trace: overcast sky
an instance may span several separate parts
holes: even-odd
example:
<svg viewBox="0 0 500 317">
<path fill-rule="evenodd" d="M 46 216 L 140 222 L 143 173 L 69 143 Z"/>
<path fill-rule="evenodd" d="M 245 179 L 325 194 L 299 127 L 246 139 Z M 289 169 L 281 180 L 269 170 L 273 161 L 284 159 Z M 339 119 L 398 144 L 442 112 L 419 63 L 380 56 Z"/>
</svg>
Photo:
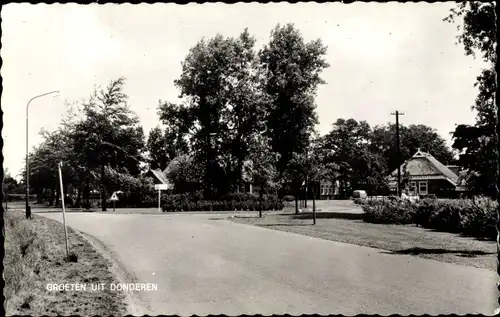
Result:
<svg viewBox="0 0 500 317">
<path fill-rule="evenodd" d="M 457 26 L 442 21 L 454 3 L 390 3 L 319 4 L 315 3 L 225 4 L 86 5 L 8 4 L 2 8 L 2 60 L 3 92 L 1 102 L 4 113 L 4 164 L 14 176 L 22 169 L 25 152 L 25 107 L 30 97 L 53 90 L 61 90 L 60 97 L 43 97 L 30 104 L 29 123 L 30 148 L 40 142 L 39 132 L 42 127 L 55 130 L 65 109 L 65 101 L 75 101 L 88 98 L 95 85 L 104 85 L 123 75 L 127 78 L 125 89 L 132 109 L 138 114 L 146 134 L 159 123 L 157 108 L 159 99 L 175 101 L 179 93 L 172 83 L 180 74 L 182 61 L 190 49 L 203 37 L 212 37 L 219 33 L 225 36 L 236 36 L 247 27 L 257 40 L 257 49 L 268 42 L 271 29 L 277 24 L 294 23 L 307 41 L 319 38 L 328 46 L 327 60 L 331 65 L 322 75 L 327 83 L 319 88 L 316 100 L 320 134 L 326 133 L 337 118 L 352 118 L 368 121 L 369 125 L 384 124 L 395 119 L 389 114 L 395 110 L 403 111 L 402 124 L 425 124 L 437 129 L 451 146 L 450 134 L 456 124 L 473 123 L 475 115 L 470 109 L 478 92 L 473 83 L 483 65 L 480 60 L 465 56 L 462 46 L 456 44 Z"/>
</svg>

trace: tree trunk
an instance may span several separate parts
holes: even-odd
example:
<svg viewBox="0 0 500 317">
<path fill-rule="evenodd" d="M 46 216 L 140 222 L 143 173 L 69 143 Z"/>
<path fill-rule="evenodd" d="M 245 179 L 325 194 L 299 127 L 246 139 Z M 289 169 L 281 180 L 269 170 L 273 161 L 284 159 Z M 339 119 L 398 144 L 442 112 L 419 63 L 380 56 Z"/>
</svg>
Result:
<svg viewBox="0 0 500 317">
<path fill-rule="evenodd" d="M 87 177 L 84 193 L 85 208 L 88 210 L 90 209 L 90 183 L 88 179 Z"/>
<path fill-rule="evenodd" d="M 263 217 L 262 216 L 262 203 L 263 199 L 264 185 L 262 184 L 260 185 L 259 202 L 259 218 Z"/>
<path fill-rule="evenodd" d="M 101 185 L 101 203 L 102 211 L 107 211 L 106 204 L 106 197 L 104 181 L 105 169 L 105 167 L 103 163 L 101 166 L 101 181 L 100 179 Z"/>
<path fill-rule="evenodd" d="M 344 197 L 343 182 L 343 180 L 341 179 L 339 179 L 339 195 L 342 200 Z"/>
<path fill-rule="evenodd" d="M 37 190 L 37 204 L 41 204 L 42 200 L 42 190 L 43 189 L 39 188 Z"/>
<path fill-rule="evenodd" d="M 307 176 L 304 183 L 304 195 L 305 193 L 304 200 L 304 209 L 308 208 L 307 207 L 307 202 L 308 198 L 307 195 L 308 187 L 308 183 Z"/>
<path fill-rule="evenodd" d="M 59 207 L 60 191 L 60 187 L 58 186 L 56 186 L 55 193 L 55 201 L 54 205 L 55 207 Z"/>
<path fill-rule="evenodd" d="M 49 206 L 53 206 L 54 204 L 55 195 L 55 191 L 53 187 L 49 190 L 51 190 L 49 202 Z"/>
<path fill-rule="evenodd" d="M 66 196 L 72 196 L 70 195 L 69 195 L 68 186 L 69 188 L 68 183 L 63 184 L 63 192 L 61 197 L 61 201 L 62 203 L 62 199 L 66 199 Z"/>
<path fill-rule="evenodd" d="M 298 201 L 300 193 L 300 188 L 296 191 L 295 200 L 295 213 L 298 214 L 299 212 Z"/>
<path fill-rule="evenodd" d="M 75 205 L 77 208 L 81 208 L 81 201 L 82 191 L 82 187 L 81 182 L 78 186 L 77 193 L 77 199 L 75 203 Z"/>
<path fill-rule="evenodd" d="M 313 225 L 317 224 L 316 223 L 316 211 L 315 198 L 315 194 L 314 185 L 312 188 L 312 192 L 313 208 Z"/>
</svg>

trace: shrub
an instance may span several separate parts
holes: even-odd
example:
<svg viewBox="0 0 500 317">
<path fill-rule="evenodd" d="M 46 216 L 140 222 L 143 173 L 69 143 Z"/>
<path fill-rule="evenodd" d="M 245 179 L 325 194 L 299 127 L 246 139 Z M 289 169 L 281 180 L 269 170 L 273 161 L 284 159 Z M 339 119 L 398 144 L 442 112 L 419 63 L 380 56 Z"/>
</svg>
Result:
<svg viewBox="0 0 500 317">
<path fill-rule="evenodd" d="M 391 223 L 398 224 L 408 224 L 413 223 L 414 216 L 415 212 L 415 204 L 403 200 L 389 201 L 385 202 L 375 200 L 367 204 L 363 205 L 364 214 L 363 217 L 365 221 L 375 223 L 383 223 L 387 224 Z"/>
<path fill-rule="evenodd" d="M 368 200 L 361 198 L 355 198 L 354 197 L 353 202 L 358 205 L 362 205 L 366 204 L 366 201 Z"/>
<path fill-rule="evenodd" d="M 497 202 L 488 198 L 480 197 L 473 199 L 432 199 L 428 198 L 415 203 L 400 200 L 390 201 L 366 201 L 363 207 L 364 213 L 364 220 L 368 222 L 379 223 L 389 223 L 406 224 L 413 223 L 426 228 L 442 231 L 495 240 L 497 235 L 496 227 L 497 213 Z"/>
<path fill-rule="evenodd" d="M 432 199 L 425 199 L 421 201 L 420 201 L 418 205 L 417 206 L 416 211 L 414 215 L 414 223 L 423 227 L 429 227 L 429 220 L 434 209 L 435 211 L 436 209 L 436 200 Z"/>
<path fill-rule="evenodd" d="M 496 240 L 497 232 L 496 228 L 497 214 L 498 203 L 488 198 L 481 197 L 472 200 L 472 207 L 469 213 L 464 214 L 462 221 L 462 234 L 473 236 L 480 238 L 486 238 L 492 240 Z"/>
<path fill-rule="evenodd" d="M 429 221 L 427 227 L 440 231 L 443 231 L 457 233 L 461 232 L 461 221 L 463 214 L 470 210 L 471 206 L 471 200 L 458 200 L 446 199 L 444 200 L 436 200 L 434 207 L 431 211 L 429 217 Z"/>
<path fill-rule="evenodd" d="M 195 192 L 193 193 L 189 193 L 166 195 L 162 196 L 162 208 L 164 212 L 167 211 L 233 211 L 237 210 L 246 211 L 253 211 L 259 209 L 260 201 L 259 195 L 246 193 L 241 193 L 229 194 L 218 200 L 210 201 L 203 200 L 202 192 Z M 276 195 L 263 195 L 262 206 L 262 210 L 280 210 L 284 208 L 284 205 Z"/>
</svg>

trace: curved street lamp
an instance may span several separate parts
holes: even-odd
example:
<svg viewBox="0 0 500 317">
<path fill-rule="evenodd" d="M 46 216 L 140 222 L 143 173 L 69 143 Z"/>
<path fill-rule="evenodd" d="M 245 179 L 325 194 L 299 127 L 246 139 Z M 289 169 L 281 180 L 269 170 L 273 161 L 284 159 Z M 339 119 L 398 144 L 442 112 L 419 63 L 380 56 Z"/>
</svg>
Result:
<svg viewBox="0 0 500 317">
<path fill-rule="evenodd" d="M 30 174 L 29 169 L 29 158 L 28 137 L 28 112 L 30 103 L 35 99 L 48 95 L 56 93 L 59 93 L 59 91 L 53 91 L 35 96 L 29 100 L 26 106 L 26 218 L 31 218 L 31 210 L 29 204 L 29 178 Z"/>
</svg>

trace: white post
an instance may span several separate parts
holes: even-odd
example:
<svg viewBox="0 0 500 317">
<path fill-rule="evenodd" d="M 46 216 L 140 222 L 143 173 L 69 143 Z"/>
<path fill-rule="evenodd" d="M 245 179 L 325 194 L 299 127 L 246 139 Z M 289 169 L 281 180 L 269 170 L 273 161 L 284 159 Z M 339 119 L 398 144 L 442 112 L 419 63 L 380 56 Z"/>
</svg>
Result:
<svg viewBox="0 0 500 317">
<path fill-rule="evenodd" d="M 61 194 L 61 200 L 63 212 L 63 222 L 65 233 L 66 256 L 67 257 L 69 256 L 68 239 L 67 229 L 66 225 L 65 214 L 64 193 L 63 188 L 63 184 L 61 166 L 62 168 L 62 163 L 61 161 L 58 165 L 60 182 Z"/>
<path fill-rule="evenodd" d="M 161 190 L 159 187 L 158 192 L 158 212 L 161 212 L 161 202 L 160 204 L 161 200 Z"/>
</svg>

